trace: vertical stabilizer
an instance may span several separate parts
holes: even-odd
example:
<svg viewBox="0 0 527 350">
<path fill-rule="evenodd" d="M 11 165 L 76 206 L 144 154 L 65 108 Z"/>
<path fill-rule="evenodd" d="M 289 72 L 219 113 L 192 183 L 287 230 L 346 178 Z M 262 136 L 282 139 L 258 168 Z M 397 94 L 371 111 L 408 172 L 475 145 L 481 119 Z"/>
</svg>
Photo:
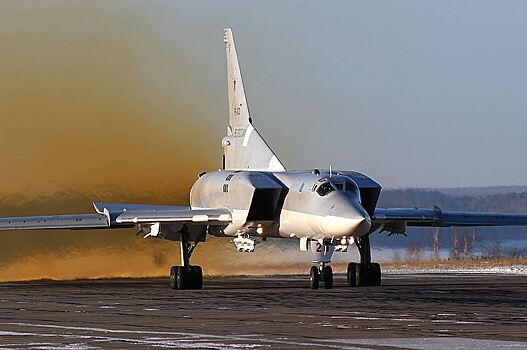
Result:
<svg viewBox="0 0 527 350">
<path fill-rule="evenodd" d="M 262 137 L 253 126 L 249 113 L 240 69 L 231 29 L 224 29 L 224 40 L 226 47 L 228 82 L 229 112 L 229 124 L 227 132 L 227 136 L 223 139 L 224 155 L 224 169 L 233 170 L 285 171 L 284 167 Z"/>
</svg>

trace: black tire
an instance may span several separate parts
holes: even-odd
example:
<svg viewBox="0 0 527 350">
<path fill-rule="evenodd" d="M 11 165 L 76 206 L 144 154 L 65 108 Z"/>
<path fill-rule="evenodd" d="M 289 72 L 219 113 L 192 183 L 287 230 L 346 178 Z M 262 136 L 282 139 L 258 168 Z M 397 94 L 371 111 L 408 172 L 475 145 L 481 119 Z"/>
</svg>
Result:
<svg viewBox="0 0 527 350">
<path fill-rule="evenodd" d="M 356 286 L 367 286 L 368 284 L 368 264 L 360 263 L 361 264 L 357 264 L 356 275 Z"/>
<path fill-rule="evenodd" d="M 374 265 L 372 263 L 368 263 L 370 264 L 367 264 L 367 270 L 366 285 L 369 286 L 374 286 L 376 278 Z"/>
<path fill-rule="evenodd" d="M 177 289 L 183 290 L 184 289 L 188 289 L 189 287 L 189 280 L 187 272 L 184 267 L 180 266 L 178 266 L 176 272 L 176 281 Z"/>
<path fill-rule="evenodd" d="M 320 278 L 320 274 L 318 269 L 316 266 L 312 266 L 310 270 L 310 288 L 313 289 L 317 289 L 319 288 Z"/>
<path fill-rule="evenodd" d="M 177 270 L 178 266 L 172 266 L 170 270 L 170 288 L 173 289 L 178 289 L 177 280 Z"/>
<path fill-rule="evenodd" d="M 323 270 L 324 284 L 324 288 L 327 289 L 332 289 L 333 287 L 333 274 L 331 266 L 324 266 Z"/>
<path fill-rule="evenodd" d="M 382 276 L 380 264 L 376 263 L 373 263 L 371 264 L 372 268 L 372 277 L 371 275 L 372 284 L 370 285 L 376 286 L 380 286 L 381 284 L 381 274 Z"/>
<path fill-rule="evenodd" d="M 195 289 L 202 289 L 203 281 L 203 275 L 202 268 L 199 266 L 191 266 L 190 271 L 191 271 L 192 281 L 192 288 Z"/>
<path fill-rule="evenodd" d="M 347 271 L 347 280 L 348 286 L 352 287 L 356 287 L 357 285 L 357 263 L 352 262 L 348 264 Z"/>
</svg>

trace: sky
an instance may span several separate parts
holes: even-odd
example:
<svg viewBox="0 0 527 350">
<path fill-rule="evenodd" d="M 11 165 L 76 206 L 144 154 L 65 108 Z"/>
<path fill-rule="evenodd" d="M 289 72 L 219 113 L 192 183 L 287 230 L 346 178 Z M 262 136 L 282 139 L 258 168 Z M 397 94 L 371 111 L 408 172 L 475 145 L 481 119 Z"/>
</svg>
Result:
<svg viewBox="0 0 527 350">
<path fill-rule="evenodd" d="M 363 171 L 387 187 L 442 187 L 526 184 L 527 165 L 521 153 L 527 146 L 526 129 L 527 27 L 527 4 L 520 1 L 402 1 L 398 2 L 312 1 L 124 1 L 4 1 L 0 3 L 0 43 L 2 47 L 0 93 L 0 151 L 6 171 L 0 173 L 0 191 L 8 192 L 68 185 L 94 187 L 122 182 L 128 185 L 150 186 L 152 182 L 173 185 L 180 176 L 188 187 L 198 172 L 220 167 L 221 145 L 227 118 L 226 79 L 222 29 L 227 26 L 233 28 L 252 116 L 255 124 L 288 168 L 331 167 Z"/>
<path fill-rule="evenodd" d="M 188 190 L 200 172 L 221 168 L 222 141 L 228 117 L 223 27 L 233 28 L 252 120 L 288 169 L 328 168 L 357 170 L 366 173 L 386 187 L 445 187 L 502 185 L 526 185 L 527 164 L 522 153 L 527 147 L 526 89 L 527 73 L 527 3 L 522 1 L 206 1 L 139 1 L 1 0 L 0 13 L 0 216 L 91 212 L 91 200 L 169 204 L 188 204 Z M 60 251 L 52 272 L 68 265 L 71 257 L 91 255 L 100 263 L 99 271 L 71 272 L 76 276 L 95 276 L 111 272 L 106 263 L 149 260 L 157 270 L 166 268 L 167 260 L 150 256 L 167 252 L 153 243 L 129 243 L 131 232 L 117 233 L 109 240 L 106 233 L 55 233 L 44 236 L 21 232 L 16 239 L 0 236 L 0 264 L 25 257 L 30 250 L 38 257 L 24 265 L 28 272 L 51 261 L 48 252 Z M 116 252 L 124 246 L 131 247 L 122 259 L 106 252 Z M 129 273 L 126 266 L 112 275 Z M 139 251 L 143 260 L 133 258 Z"/>
</svg>

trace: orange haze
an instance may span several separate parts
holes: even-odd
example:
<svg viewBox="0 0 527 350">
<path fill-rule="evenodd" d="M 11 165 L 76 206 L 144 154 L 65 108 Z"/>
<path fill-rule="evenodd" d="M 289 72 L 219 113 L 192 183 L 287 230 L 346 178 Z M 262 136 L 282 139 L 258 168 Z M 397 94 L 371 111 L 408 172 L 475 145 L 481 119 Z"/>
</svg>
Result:
<svg viewBox="0 0 527 350">
<path fill-rule="evenodd" d="M 46 1 L 8 1 L 0 3 L 0 72 L 0 216 L 93 212 L 91 200 L 171 204 L 187 204 L 189 188 L 199 172 L 220 167 L 221 152 L 220 141 L 224 130 L 225 104 L 209 102 L 218 100 L 215 91 L 207 93 L 206 86 L 194 82 L 202 67 L 175 39 L 152 26 L 153 15 L 137 4 L 96 2 Z M 0 280 L 21 280 L 43 278 L 93 278 L 119 276 L 154 276 L 166 274 L 168 265 L 180 262 L 178 246 L 172 242 L 147 241 L 134 236 L 134 230 L 112 231 L 66 231 L 0 232 Z M 201 261 L 207 263 L 205 250 L 201 253 Z"/>
</svg>

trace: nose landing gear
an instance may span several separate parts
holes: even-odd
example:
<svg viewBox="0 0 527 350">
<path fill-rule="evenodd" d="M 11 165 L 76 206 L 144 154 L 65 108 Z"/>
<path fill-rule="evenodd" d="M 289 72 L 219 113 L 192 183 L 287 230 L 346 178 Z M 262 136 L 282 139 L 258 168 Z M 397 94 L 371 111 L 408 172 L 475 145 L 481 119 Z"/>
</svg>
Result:
<svg viewBox="0 0 527 350">
<path fill-rule="evenodd" d="M 312 266 L 310 270 L 310 289 L 318 289 L 321 281 L 324 283 L 324 289 L 332 289 L 333 285 L 333 274 L 331 266 L 325 264 L 325 262 L 321 262 L 320 267 Z"/>
<path fill-rule="evenodd" d="M 318 289 L 321 281 L 324 283 L 324 289 L 333 289 L 333 274 L 331 266 L 327 265 L 330 261 L 335 250 L 334 244 L 330 242 L 325 242 L 321 240 L 315 241 L 309 241 L 305 240 L 303 244 L 301 240 L 301 250 L 306 251 L 311 250 L 314 254 L 313 262 L 318 264 L 318 266 L 312 266 L 310 270 L 310 289 Z"/>
</svg>

